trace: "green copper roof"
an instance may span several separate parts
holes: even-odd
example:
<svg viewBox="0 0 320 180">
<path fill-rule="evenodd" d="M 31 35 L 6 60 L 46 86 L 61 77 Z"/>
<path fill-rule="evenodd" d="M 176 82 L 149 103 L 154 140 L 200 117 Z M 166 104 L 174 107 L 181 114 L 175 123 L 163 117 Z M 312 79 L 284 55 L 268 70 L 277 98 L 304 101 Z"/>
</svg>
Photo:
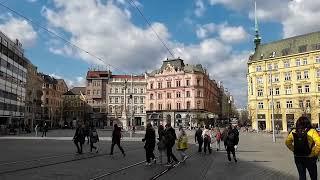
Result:
<svg viewBox="0 0 320 180">
<path fill-rule="evenodd" d="M 265 44 L 262 44 L 258 46 L 255 52 L 249 59 L 249 63 L 253 61 L 256 61 L 269 58 L 285 56 L 300 53 L 316 50 L 320 50 L 320 30 L 319 32 L 315 32 L 303 35 L 293 37 L 273 42 Z"/>
</svg>

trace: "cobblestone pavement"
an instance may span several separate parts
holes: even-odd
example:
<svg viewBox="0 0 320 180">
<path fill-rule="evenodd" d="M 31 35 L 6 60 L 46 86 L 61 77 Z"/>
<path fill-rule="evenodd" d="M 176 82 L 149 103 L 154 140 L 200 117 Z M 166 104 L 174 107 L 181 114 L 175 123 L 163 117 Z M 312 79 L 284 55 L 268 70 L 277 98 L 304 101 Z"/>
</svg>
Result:
<svg viewBox="0 0 320 180">
<path fill-rule="evenodd" d="M 225 151 L 214 152 L 210 155 L 200 154 L 196 152 L 197 146 L 191 145 L 187 152 L 189 157 L 185 162 L 170 168 L 158 164 L 150 166 L 144 166 L 145 155 L 142 141 L 130 142 L 122 142 L 124 148 L 126 152 L 126 157 L 122 156 L 116 146 L 114 156 L 106 155 L 110 150 L 110 142 L 106 141 L 99 142 L 100 150 L 99 154 L 93 153 L 87 153 L 90 150 L 88 145 L 83 146 L 86 153 L 81 155 L 77 155 L 73 152 L 76 150 L 71 140 L 63 140 L 33 139 L 26 140 L 18 139 L 0 139 L 1 147 L 0 151 L 1 155 L 0 164 L 0 179 L 89 179 L 93 179 L 102 175 L 101 179 L 128 179 L 133 180 L 156 179 L 170 180 L 173 179 L 199 180 L 212 179 L 241 179 L 245 180 L 250 179 L 256 180 L 273 179 L 288 179 L 292 180 L 297 179 L 297 172 L 293 160 L 292 153 L 285 147 L 283 138 L 278 137 L 277 142 L 273 144 L 271 135 L 253 134 L 242 133 L 240 139 L 240 144 L 237 153 L 238 163 L 228 162 Z M 191 131 L 189 142 L 194 143 Z M 177 158 L 179 153 L 175 151 Z"/>
</svg>

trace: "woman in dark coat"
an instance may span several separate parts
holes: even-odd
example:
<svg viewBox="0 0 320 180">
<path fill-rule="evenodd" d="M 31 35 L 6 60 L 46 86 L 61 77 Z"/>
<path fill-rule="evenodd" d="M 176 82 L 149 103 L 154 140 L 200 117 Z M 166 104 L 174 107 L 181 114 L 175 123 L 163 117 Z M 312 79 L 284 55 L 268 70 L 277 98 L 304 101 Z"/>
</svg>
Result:
<svg viewBox="0 0 320 180">
<path fill-rule="evenodd" d="M 155 131 L 150 123 L 147 124 L 146 132 L 145 136 L 142 141 L 145 142 L 145 146 L 144 146 L 146 153 L 146 161 L 147 161 L 146 165 L 151 165 L 151 158 L 154 162 L 156 161 L 154 153 L 153 153 L 155 148 L 156 138 Z"/>
<path fill-rule="evenodd" d="M 77 148 L 77 153 L 82 154 L 82 147 L 85 141 L 85 134 L 84 125 L 80 126 L 82 125 L 78 125 L 78 127 L 76 129 L 75 134 L 73 140 Z"/>
<path fill-rule="evenodd" d="M 166 151 L 165 137 L 164 139 L 165 131 L 163 125 L 159 125 L 158 130 L 158 136 L 159 136 L 158 140 L 159 140 L 158 144 L 159 156 L 160 164 L 162 164 L 162 159 L 165 149 Z"/>
<path fill-rule="evenodd" d="M 119 125 L 115 124 L 114 127 L 114 129 L 112 135 L 112 142 L 110 155 L 114 155 L 113 154 L 114 147 L 116 144 L 121 151 L 124 157 L 125 155 L 125 153 L 123 149 L 120 144 L 121 134 L 121 128 L 117 126 Z"/>
</svg>

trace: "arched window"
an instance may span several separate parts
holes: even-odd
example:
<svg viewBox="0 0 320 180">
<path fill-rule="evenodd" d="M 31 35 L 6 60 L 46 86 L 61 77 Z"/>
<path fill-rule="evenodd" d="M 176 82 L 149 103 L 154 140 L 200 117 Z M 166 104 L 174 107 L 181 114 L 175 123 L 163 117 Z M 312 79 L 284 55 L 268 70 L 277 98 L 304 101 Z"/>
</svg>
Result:
<svg viewBox="0 0 320 180">
<path fill-rule="evenodd" d="M 197 109 L 200 109 L 201 107 L 201 102 L 199 101 L 197 101 Z"/>
<path fill-rule="evenodd" d="M 179 98 L 181 97 L 181 94 L 179 90 L 176 94 L 176 97 Z"/>
<path fill-rule="evenodd" d="M 150 110 L 153 110 L 153 103 L 150 103 Z"/>
<path fill-rule="evenodd" d="M 150 94 L 150 98 L 152 101 L 153 97 L 153 94 Z"/>
</svg>

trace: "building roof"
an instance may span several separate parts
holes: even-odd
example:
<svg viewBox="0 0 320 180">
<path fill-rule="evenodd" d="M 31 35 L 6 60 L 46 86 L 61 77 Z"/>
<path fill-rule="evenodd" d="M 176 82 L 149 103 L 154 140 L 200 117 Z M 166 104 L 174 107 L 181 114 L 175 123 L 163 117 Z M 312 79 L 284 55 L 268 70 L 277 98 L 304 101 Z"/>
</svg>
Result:
<svg viewBox="0 0 320 180">
<path fill-rule="evenodd" d="M 56 79 L 53 77 L 52 77 L 49 75 L 41 73 L 37 73 L 40 75 L 38 76 L 41 76 L 45 83 L 52 84 L 57 84 L 58 83 L 57 79 Z"/>
<path fill-rule="evenodd" d="M 109 75 L 113 74 L 109 71 L 88 71 L 87 74 L 86 78 L 88 79 L 89 78 L 107 78 L 111 76 Z"/>
<path fill-rule="evenodd" d="M 150 76 L 154 76 L 155 74 L 162 73 L 168 65 L 171 65 L 177 72 L 178 70 L 183 71 L 189 73 L 194 73 L 196 72 L 205 73 L 205 69 L 203 68 L 201 64 L 192 65 L 190 64 L 184 64 L 184 60 L 177 58 L 178 59 L 174 59 L 168 60 L 168 59 L 164 61 L 160 69 L 152 71 L 152 72 L 147 74 Z"/>
<path fill-rule="evenodd" d="M 131 79 L 131 75 L 112 75 L 111 78 L 127 79 L 131 80 L 129 79 Z M 134 76 L 133 74 L 132 78 L 135 79 L 145 79 L 145 76 L 143 75 Z"/>
<path fill-rule="evenodd" d="M 281 40 L 265 44 L 258 45 L 258 46 L 254 54 L 250 57 L 249 62 L 250 63 L 251 62 L 269 58 L 285 56 L 305 52 L 316 50 L 320 50 L 320 31 L 316 32 L 314 32 L 310 33 Z M 305 48 L 307 49 L 303 50 L 301 50 Z"/>
<path fill-rule="evenodd" d="M 75 87 L 71 89 L 65 93 L 63 94 L 66 95 L 81 95 L 81 92 L 84 96 L 86 93 L 86 87 Z"/>
</svg>

